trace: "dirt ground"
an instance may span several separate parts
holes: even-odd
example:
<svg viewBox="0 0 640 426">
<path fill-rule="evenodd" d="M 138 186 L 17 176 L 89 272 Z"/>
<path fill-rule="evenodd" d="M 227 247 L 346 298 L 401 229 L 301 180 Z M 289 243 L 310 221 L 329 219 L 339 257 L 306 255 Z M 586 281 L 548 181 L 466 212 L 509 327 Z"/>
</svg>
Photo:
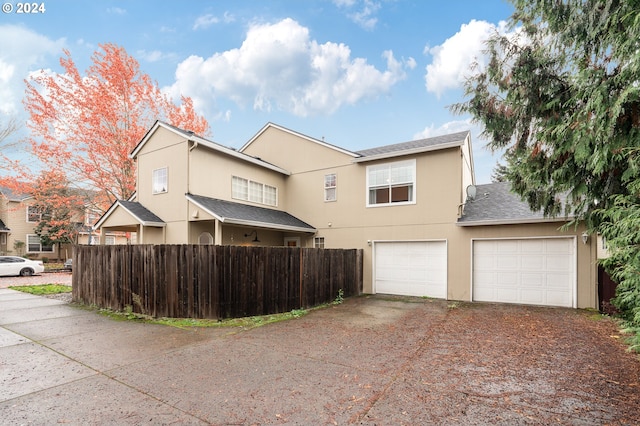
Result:
<svg viewBox="0 0 640 426">
<path fill-rule="evenodd" d="M 437 425 L 640 425 L 640 361 L 637 354 L 628 352 L 615 322 L 594 312 L 581 310 L 472 303 L 380 296 L 351 297 L 342 304 L 315 311 L 301 318 L 251 329 L 185 329 L 128 322 L 117 322 L 85 310 L 75 310 L 67 305 L 4 313 L 4 328 L 32 342 L 6 346 L 0 357 L 10 361 L 11 370 L 5 380 L 7 396 L 0 399 L 0 417 L 9 423 L 122 424 L 227 424 L 250 425 L 284 424 Z M 58 360 L 62 368 L 54 380 L 37 354 Z M 24 317 L 38 312 L 46 314 L 42 321 Z M 53 307 L 65 312 L 65 318 L 51 313 Z M 0 397 L 3 381 L 0 367 Z"/>
</svg>

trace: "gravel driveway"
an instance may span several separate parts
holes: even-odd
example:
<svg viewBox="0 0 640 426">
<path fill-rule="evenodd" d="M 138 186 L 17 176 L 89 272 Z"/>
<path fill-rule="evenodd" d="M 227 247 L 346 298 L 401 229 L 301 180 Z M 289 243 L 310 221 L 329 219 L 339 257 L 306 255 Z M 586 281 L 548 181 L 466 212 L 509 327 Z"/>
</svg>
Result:
<svg viewBox="0 0 640 426">
<path fill-rule="evenodd" d="M 627 425 L 640 424 L 640 363 L 637 355 L 627 352 L 614 322 L 591 311 L 367 296 L 347 299 L 343 304 L 312 312 L 302 318 L 251 329 L 185 329 L 113 320 L 63 304 L 29 309 L 11 293 L 0 311 L 0 329 L 22 341 L 0 348 L 0 358 L 7 368 L 0 368 L 0 419 L 9 424 L 223 424 L 246 425 L 286 424 L 297 425 L 323 424 L 400 425 L 435 424 L 489 425 Z M 16 303 L 15 311 L 6 309 Z"/>
<path fill-rule="evenodd" d="M 0 277 L 0 288 L 7 288 L 11 286 L 35 285 L 42 284 L 60 284 L 71 285 L 72 280 L 72 276 L 71 272 L 46 272 L 41 274 L 28 277 Z"/>
</svg>

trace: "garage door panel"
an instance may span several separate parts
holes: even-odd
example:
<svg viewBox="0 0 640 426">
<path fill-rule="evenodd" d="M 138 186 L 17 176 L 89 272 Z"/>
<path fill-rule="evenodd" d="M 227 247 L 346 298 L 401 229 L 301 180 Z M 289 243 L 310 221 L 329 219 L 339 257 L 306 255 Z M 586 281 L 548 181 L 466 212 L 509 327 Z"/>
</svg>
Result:
<svg viewBox="0 0 640 426">
<path fill-rule="evenodd" d="M 446 241 L 429 241 L 427 242 L 380 242 L 375 244 L 375 291 L 379 293 L 446 298 L 446 280 L 447 274 Z"/>
<path fill-rule="evenodd" d="M 530 238 L 532 239 L 478 240 L 473 242 L 473 300 L 509 303 L 561 306 L 571 307 L 574 303 L 576 258 L 574 238 Z"/>
</svg>

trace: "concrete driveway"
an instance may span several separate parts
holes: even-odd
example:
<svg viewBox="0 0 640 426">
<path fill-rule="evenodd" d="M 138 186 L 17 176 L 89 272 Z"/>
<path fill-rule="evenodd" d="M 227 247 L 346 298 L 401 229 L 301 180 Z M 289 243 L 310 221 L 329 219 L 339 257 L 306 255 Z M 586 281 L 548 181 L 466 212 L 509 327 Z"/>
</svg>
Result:
<svg viewBox="0 0 640 426">
<path fill-rule="evenodd" d="M 293 424 L 298 425 L 327 424 L 402 425 L 418 424 L 513 425 L 566 424 L 576 425 L 635 424 L 640 423 L 640 364 L 637 355 L 626 352 L 613 322 L 586 311 L 365 296 L 347 300 L 341 305 L 315 311 L 302 318 L 252 329 L 186 329 L 111 320 L 96 313 L 53 300 L 0 288 L 0 424 L 227 424 L 240 425 Z"/>
</svg>

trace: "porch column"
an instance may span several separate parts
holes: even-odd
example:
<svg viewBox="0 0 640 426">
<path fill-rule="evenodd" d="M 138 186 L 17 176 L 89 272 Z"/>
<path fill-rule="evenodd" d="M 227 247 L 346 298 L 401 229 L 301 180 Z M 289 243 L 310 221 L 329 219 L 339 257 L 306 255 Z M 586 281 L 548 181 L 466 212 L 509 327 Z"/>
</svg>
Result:
<svg viewBox="0 0 640 426">
<path fill-rule="evenodd" d="M 217 218 L 214 221 L 214 245 L 222 245 L 222 227 L 220 222 Z"/>
</svg>

